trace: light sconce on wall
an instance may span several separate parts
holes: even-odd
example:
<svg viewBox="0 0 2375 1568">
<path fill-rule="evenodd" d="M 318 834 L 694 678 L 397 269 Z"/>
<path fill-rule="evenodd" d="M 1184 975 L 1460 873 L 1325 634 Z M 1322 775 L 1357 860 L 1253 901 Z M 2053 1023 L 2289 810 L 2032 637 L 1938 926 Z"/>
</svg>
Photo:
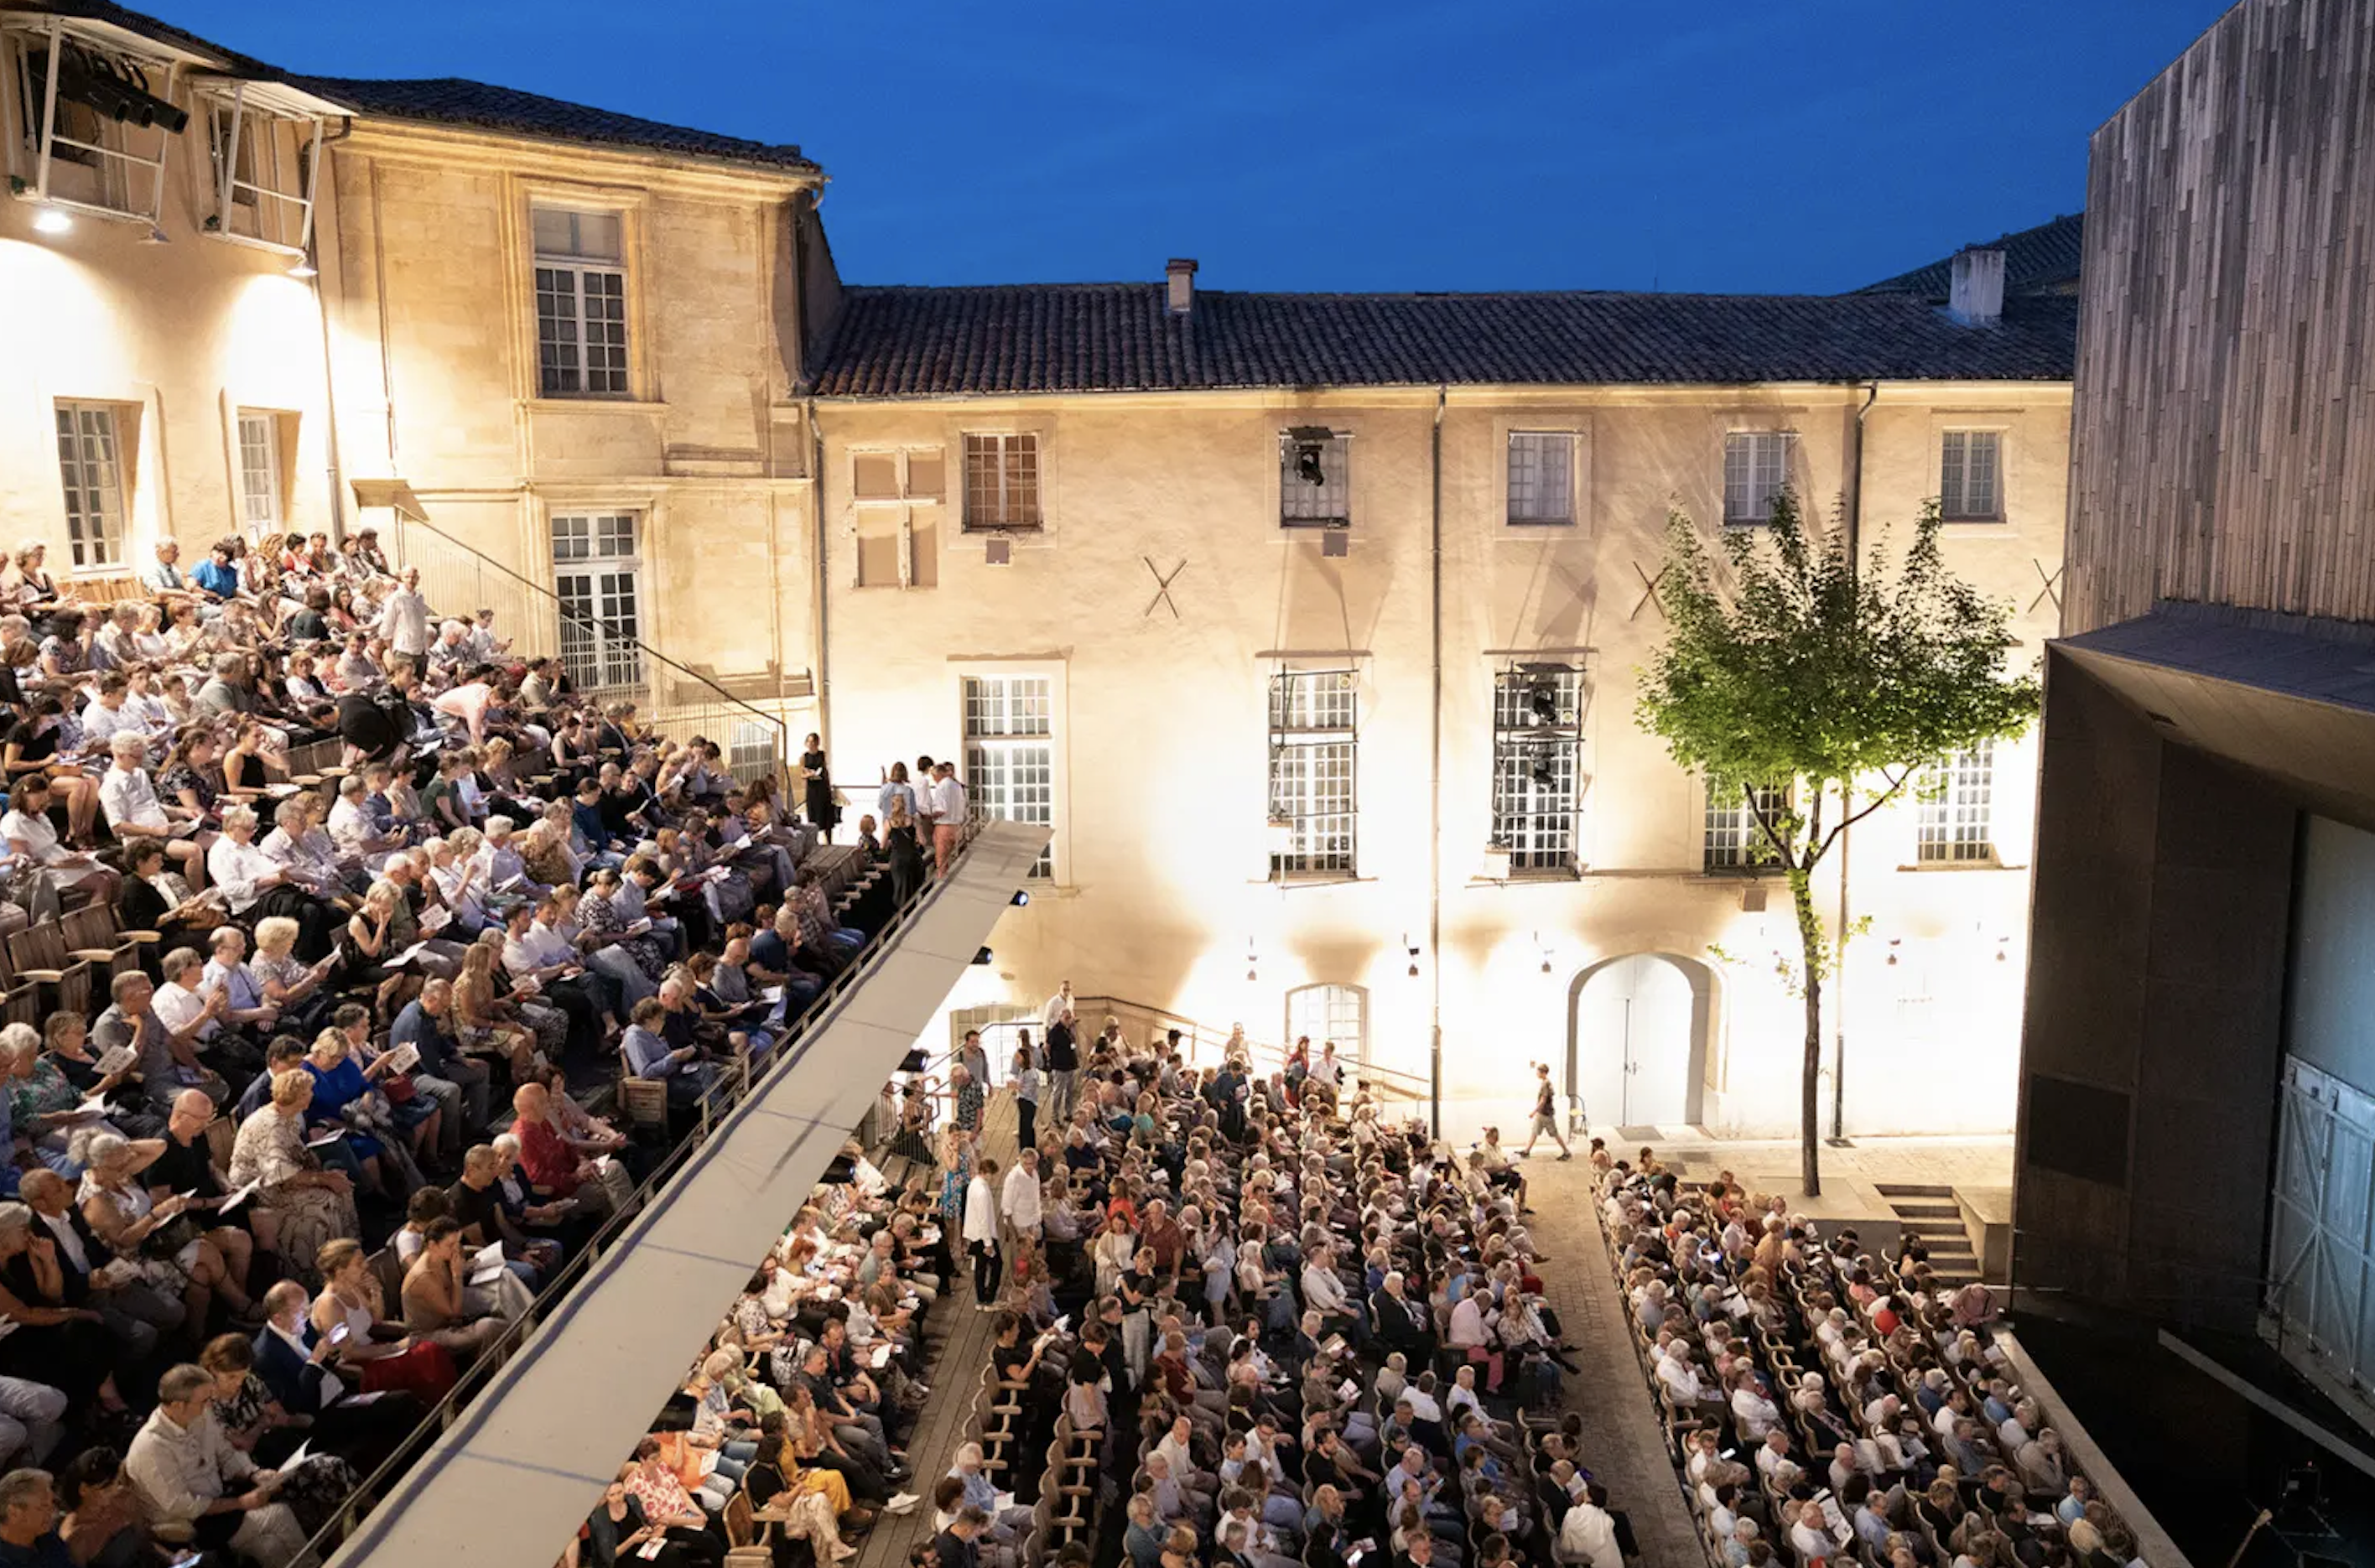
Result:
<svg viewBox="0 0 2375 1568">
<path fill-rule="evenodd" d="M 1258 950 L 1253 937 L 1249 935 L 1247 945 L 1247 969 L 1246 977 L 1248 984 L 1258 981 Z"/>
<path fill-rule="evenodd" d="M 1886 965 L 1895 966 L 1899 962 L 1898 951 L 1901 942 L 1901 938 L 1890 938 L 1887 944 Z"/>
<path fill-rule="evenodd" d="M 1553 973 L 1552 949 L 1541 941 L 1539 930 L 1531 935 L 1541 955 L 1541 973 L 1547 975 Z"/>
<path fill-rule="evenodd" d="M 1420 948 L 1411 942 L 1406 931 L 1402 937 L 1409 961 L 1407 973 L 1410 977 L 1417 977 L 1420 972 L 1418 961 Z"/>
</svg>

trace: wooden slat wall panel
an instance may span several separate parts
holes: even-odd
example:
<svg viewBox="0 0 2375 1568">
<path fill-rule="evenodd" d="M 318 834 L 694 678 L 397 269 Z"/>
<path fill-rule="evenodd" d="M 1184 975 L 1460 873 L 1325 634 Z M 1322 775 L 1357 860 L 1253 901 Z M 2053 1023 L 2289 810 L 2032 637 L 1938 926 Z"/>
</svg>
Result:
<svg viewBox="0 0 2375 1568">
<path fill-rule="evenodd" d="M 2065 635 L 2143 614 L 2159 598 L 2229 603 L 2299 614 L 2375 619 L 2375 0 L 2242 0 L 2092 138 L 2074 415 Z"/>
</svg>

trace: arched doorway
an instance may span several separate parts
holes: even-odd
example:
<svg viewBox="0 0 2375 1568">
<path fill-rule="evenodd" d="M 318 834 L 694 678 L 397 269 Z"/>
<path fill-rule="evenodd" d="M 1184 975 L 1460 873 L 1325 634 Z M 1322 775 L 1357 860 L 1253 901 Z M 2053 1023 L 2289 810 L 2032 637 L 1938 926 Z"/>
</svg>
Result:
<svg viewBox="0 0 2375 1568">
<path fill-rule="evenodd" d="M 1579 973 L 1571 988 L 1566 1081 L 1571 1095 L 1580 1095 L 1585 1120 L 1597 1125 L 1637 1126 L 1689 1125 L 1701 1119 L 1714 978 L 1706 964 L 1664 953 L 1638 953 L 1604 961 Z"/>
</svg>

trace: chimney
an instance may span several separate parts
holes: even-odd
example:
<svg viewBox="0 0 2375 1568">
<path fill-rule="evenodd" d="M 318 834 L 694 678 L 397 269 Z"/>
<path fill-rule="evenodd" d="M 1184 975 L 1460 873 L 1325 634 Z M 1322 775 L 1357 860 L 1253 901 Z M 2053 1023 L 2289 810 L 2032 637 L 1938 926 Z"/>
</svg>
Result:
<svg viewBox="0 0 2375 1568">
<path fill-rule="evenodd" d="M 1991 325 L 2002 316 L 2005 254 L 2001 249 L 1974 247 L 1960 252 L 1952 259 L 1949 312 L 1957 322 L 1967 325 Z"/>
<path fill-rule="evenodd" d="M 1189 258 L 1173 258 L 1166 263 L 1167 294 L 1167 311 L 1172 315 L 1186 316 L 1190 313 L 1194 294 L 1194 276 L 1198 270 L 1198 262 Z"/>
</svg>

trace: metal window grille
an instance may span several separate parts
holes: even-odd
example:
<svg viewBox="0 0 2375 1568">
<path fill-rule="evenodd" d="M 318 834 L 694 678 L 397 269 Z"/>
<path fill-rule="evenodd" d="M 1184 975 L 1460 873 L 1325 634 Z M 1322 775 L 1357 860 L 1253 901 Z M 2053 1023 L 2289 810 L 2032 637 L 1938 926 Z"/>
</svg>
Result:
<svg viewBox="0 0 2375 1568">
<path fill-rule="evenodd" d="M 546 395 L 623 395 L 629 392 L 622 218 L 618 214 L 538 207 L 533 218 L 537 261 L 535 275 L 540 391 Z"/>
<path fill-rule="evenodd" d="M 1281 433 L 1281 522 L 1282 526 L 1348 525 L 1350 521 L 1349 451 L 1351 439 L 1347 434 L 1315 429 L 1294 429 Z"/>
<path fill-rule="evenodd" d="M 1769 521 L 1774 495 L 1788 488 L 1790 453 L 1794 437 L 1787 431 L 1733 432 L 1725 437 L 1724 462 L 1724 520 L 1727 525 L 1755 525 Z"/>
<path fill-rule="evenodd" d="M 117 409 L 105 404 L 61 402 L 54 409 L 58 451 L 72 565 L 78 570 L 112 566 L 123 562 L 124 504 Z"/>
<path fill-rule="evenodd" d="M 1941 477 L 1941 515 L 1948 520 L 1995 521 L 2002 517 L 2000 473 L 2001 435 L 1994 431 L 1945 431 L 1942 437 Z"/>
<path fill-rule="evenodd" d="M 1990 861 L 1996 857 L 1991 836 L 1992 742 L 1983 740 L 1972 749 L 1956 753 L 1942 764 L 1925 771 L 1919 793 L 1918 859 L 1922 862 L 1963 863 Z"/>
<path fill-rule="evenodd" d="M 1038 437 L 1033 433 L 969 433 L 964 436 L 965 478 L 964 529 L 1035 529 L 1042 525 Z"/>
<path fill-rule="evenodd" d="M 1785 784 L 1755 786 L 1754 810 L 1747 792 L 1736 785 L 1709 786 L 1706 804 L 1703 866 L 1707 871 L 1753 870 L 1778 865 L 1778 856 L 1758 818 L 1773 819 L 1790 809 L 1790 788 Z"/>
<path fill-rule="evenodd" d="M 1365 990 L 1357 986 L 1326 984 L 1300 987 L 1289 992 L 1286 998 L 1286 1041 L 1307 1037 L 1312 1043 L 1312 1053 L 1315 1062 L 1327 1043 L 1334 1043 L 1340 1057 L 1365 1063 L 1369 1056 Z"/>
<path fill-rule="evenodd" d="M 320 118 L 278 112 L 261 97 L 251 98 L 249 84 L 241 82 L 201 88 L 205 104 L 212 200 L 207 217 L 207 228 L 217 237 L 254 243 L 285 253 L 302 254 L 312 237 L 315 171 L 320 159 L 324 125 Z"/>
<path fill-rule="evenodd" d="M 1052 681 L 1045 676 L 964 677 L 963 694 L 967 782 L 974 811 L 981 818 L 1053 827 Z M 1034 878 L 1053 878 L 1052 839 L 1027 873 Z"/>
<path fill-rule="evenodd" d="M 1492 844 L 1507 851 L 1511 872 L 1568 870 L 1576 865 L 1584 678 L 1580 669 L 1554 668 L 1505 671 L 1495 676 Z"/>
<path fill-rule="evenodd" d="M 286 520 L 280 481 L 278 417 L 271 413 L 242 410 L 237 419 L 242 521 L 252 527 L 278 525 Z"/>
<path fill-rule="evenodd" d="M 773 725 L 752 720 L 734 720 L 730 728 L 727 755 L 728 772 L 738 780 L 746 784 L 775 772 L 780 734 Z"/>
<path fill-rule="evenodd" d="M 594 690 L 639 686 L 644 680 L 640 615 L 642 600 L 636 517 L 632 514 L 555 516 L 551 521 L 555 595 L 560 602 L 559 638 L 562 663 L 576 685 Z"/>
<path fill-rule="evenodd" d="M 1575 522 L 1574 477 L 1576 437 L 1572 432 L 1516 431 L 1508 438 L 1507 522 L 1515 525 L 1564 525 Z"/>
<path fill-rule="evenodd" d="M 1271 876 L 1353 875 L 1356 867 L 1357 677 L 1351 670 L 1274 674 L 1270 683 L 1270 819 L 1274 837 L 1270 861 Z"/>
</svg>

